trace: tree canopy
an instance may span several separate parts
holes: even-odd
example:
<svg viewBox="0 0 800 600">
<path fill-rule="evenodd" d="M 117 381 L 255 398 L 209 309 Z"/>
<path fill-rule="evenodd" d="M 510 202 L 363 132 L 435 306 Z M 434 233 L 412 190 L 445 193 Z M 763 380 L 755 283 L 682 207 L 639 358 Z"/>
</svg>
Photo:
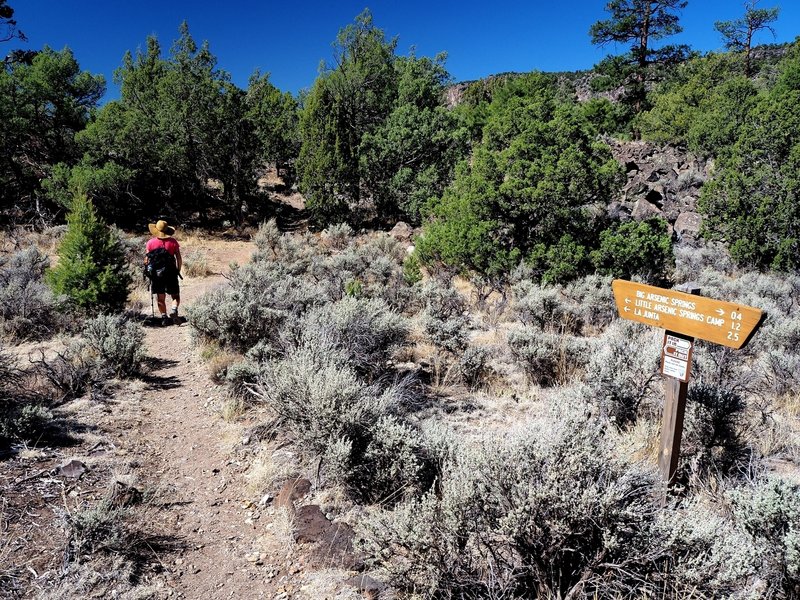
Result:
<svg viewBox="0 0 800 600">
<path fill-rule="evenodd" d="M 653 42 L 682 32 L 677 12 L 687 5 L 687 0 L 610 0 L 605 9 L 611 15 L 608 19 L 599 21 L 592 25 L 589 32 L 593 44 L 603 46 L 611 42 L 631 44 L 627 54 L 606 59 L 598 65 L 598 69 L 605 77 L 601 81 L 607 86 L 626 85 L 626 97 L 636 114 L 646 109 L 647 83 L 659 79 L 662 75 L 656 67 L 675 65 L 686 58 L 689 48 L 684 45 L 666 45 L 656 48 Z"/>
<path fill-rule="evenodd" d="M 7 0 L 0 0 L 0 42 L 6 42 L 16 37 L 17 38 L 24 41 L 27 39 L 23 32 L 17 28 L 17 22 L 13 17 L 15 11 L 10 5 L 9 7 Z"/>
<path fill-rule="evenodd" d="M 745 53 L 745 76 L 751 76 L 751 52 L 754 35 L 761 30 L 770 31 L 775 37 L 775 31 L 770 24 L 777 20 L 779 13 L 779 7 L 765 9 L 755 8 L 759 0 L 748 0 L 745 4 L 745 15 L 739 19 L 726 21 L 718 21 L 714 23 L 714 27 L 722 35 L 727 49 L 732 51 Z"/>
<path fill-rule="evenodd" d="M 452 132 L 456 123 L 443 105 L 444 86 L 449 80 L 442 57 L 432 59 L 396 56 L 397 40 L 387 40 L 383 31 L 375 26 L 369 11 L 365 11 L 351 24 L 341 30 L 334 45 L 334 65 L 323 67 L 305 101 L 300 121 L 300 131 L 303 142 L 298 161 L 299 182 L 312 215 L 321 223 L 345 220 L 356 221 L 371 217 L 380 221 L 404 218 L 416 223 L 420 221 L 420 210 L 427 198 L 444 187 L 454 159 Z"/>
<path fill-rule="evenodd" d="M 54 165 L 61 163 L 71 164 L 78 160 L 80 152 L 75 140 L 76 134 L 84 129 L 105 90 L 105 78 L 82 71 L 70 50 L 56 51 L 46 47 L 39 52 L 14 55 L 0 67 L 0 147 L 3 151 L 0 155 L 0 210 L 8 217 L 20 219 L 36 215 L 41 219 L 50 220 L 50 210 L 42 203 L 40 181 L 51 174 Z"/>
<path fill-rule="evenodd" d="M 603 225 L 593 217 L 592 205 L 605 205 L 621 180 L 620 168 L 607 146 L 596 139 L 596 132 L 578 106 L 559 99 L 555 78 L 541 74 L 532 74 L 511 81 L 497 91 L 489 107 L 488 120 L 483 129 L 483 140 L 469 159 L 459 164 L 454 181 L 431 206 L 432 221 L 427 224 L 418 246 L 420 255 L 426 262 L 439 262 L 459 270 L 472 270 L 494 278 L 508 272 L 522 259 L 526 260 L 544 281 L 565 281 L 591 269 L 590 252 Z"/>
<path fill-rule="evenodd" d="M 78 138 L 84 154 L 80 165 L 57 170 L 50 186 L 51 193 L 59 200 L 69 199 L 79 187 L 94 197 L 101 213 L 120 221 L 151 214 L 205 215 L 214 209 L 236 219 L 241 217 L 242 202 L 254 190 L 257 149 L 253 123 L 247 118 L 249 108 L 245 92 L 232 84 L 228 73 L 219 70 L 206 42 L 198 46 L 184 23 L 168 57 L 163 59 L 159 41 L 151 35 L 144 51 L 126 55 L 114 76 L 122 91 L 120 99 L 107 103 Z"/>
</svg>

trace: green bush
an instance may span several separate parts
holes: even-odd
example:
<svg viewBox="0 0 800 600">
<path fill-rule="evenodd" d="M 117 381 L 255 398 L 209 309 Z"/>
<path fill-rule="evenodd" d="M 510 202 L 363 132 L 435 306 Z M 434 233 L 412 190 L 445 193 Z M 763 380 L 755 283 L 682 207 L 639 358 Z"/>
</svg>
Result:
<svg viewBox="0 0 800 600">
<path fill-rule="evenodd" d="M 670 275 L 674 268 L 674 260 L 672 250 L 672 241 L 667 222 L 661 219 L 651 219 L 647 221 L 619 223 L 612 226 L 600 233 L 600 247 L 591 253 L 592 261 L 599 273 L 617 278 L 630 279 L 636 277 L 653 284 L 662 284 L 668 281 Z"/>
<path fill-rule="evenodd" d="M 489 106 L 482 142 L 474 150 L 470 158 L 457 166 L 453 182 L 430 205 L 431 217 L 417 243 L 420 260 L 429 265 L 443 264 L 457 271 L 474 271 L 489 277 L 504 276 L 523 259 L 537 267 L 536 279 L 551 282 L 567 281 L 591 270 L 588 255 L 596 237 L 596 223 L 588 206 L 608 202 L 621 182 L 622 174 L 607 145 L 597 139 L 596 132 L 581 108 L 558 98 L 556 79 L 538 72 L 510 80 L 498 89 Z"/>
<path fill-rule="evenodd" d="M 121 310 L 127 299 L 129 286 L 132 280 L 121 244 L 115 235 L 97 216 L 90 200 L 84 195 L 75 195 L 67 219 L 67 231 L 58 249 L 59 260 L 57 265 L 47 273 L 47 280 L 55 293 L 66 295 L 78 306 L 90 313 Z"/>
<path fill-rule="evenodd" d="M 411 286 L 421 281 L 422 277 L 419 260 L 415 252 L 406 258 L 403 263 L 403 277 L 406 283 Z"/>
<path fill-rule="evenodd" d="M 779 65 L 779 76 L 774 86 L 761 92 L 755 100 L 738 130 L 736 140 L 718 156 L 715 178 L 704 186 L 699 206 L 708 218 L 704 221 L 705 233 L 709 238 L 726 242 L 735 261 L 740 265 L 791 272 L 800 268 L 800 204 L 797 200 L 800 189 L 800 83 L 797 73 L 800 68 L 800 46 L 794 44 Z"/>
</svg>

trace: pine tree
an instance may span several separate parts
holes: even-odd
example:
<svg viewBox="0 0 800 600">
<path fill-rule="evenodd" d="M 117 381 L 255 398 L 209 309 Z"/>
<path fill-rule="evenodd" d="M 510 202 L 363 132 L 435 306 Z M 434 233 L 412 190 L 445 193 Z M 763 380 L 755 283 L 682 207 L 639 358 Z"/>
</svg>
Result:
<svg viewBox="0 0 800 600">
<path fill-rule="evenodd" d="M 67 219 L 67 232 L 58 249 L 59 260 L 57 265 L 47 273 L 47 282 L 57 294 L 65 294 L 78 306 L 90 313 L 121 310 L 127 299 L 129 286 L 132 280 L 120 241 L 110 228 L 97 216 L 93 205 L 85 193 L 75 193 Z"/>
<path fill-rule="evenodd" d="M 687 6 L 687 0 L 609 0 L 605 9 L 610 15 L 609 19 L 599 21 L 592 25 L 589 32 L 593 44 L 603 46 L 609 43 L 631 43 L 629 52 L 621 56 L 605 58 L 598 66 L 598 70 L 604 74 L 610 85 L 624 84 L 626 88 L 626 98 L 636 115 L 647 108 L 645 104 L 648 83 L 660 79 L 653 67 L 660 65 L 673 65 L 685 59 L 689 50 L 686 45 L 668 45 L 658 48 L 653 48 L 653 42 L 683 31 L 676 13 Z"/>
</svg>

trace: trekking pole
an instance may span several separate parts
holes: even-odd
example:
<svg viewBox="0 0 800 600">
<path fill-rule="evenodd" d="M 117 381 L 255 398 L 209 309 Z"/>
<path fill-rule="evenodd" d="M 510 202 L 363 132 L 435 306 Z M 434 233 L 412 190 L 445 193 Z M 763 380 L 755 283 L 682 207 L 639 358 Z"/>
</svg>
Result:
<svg viewBox="0 0 800 600">
<path fill-rule="evenodd" d="M 151 310 L 152 318 L 155 319 L 154 307 L 154 303 L 152 289 L 152 280 L 149 280 L 149 290 L 151 298 Z"/>
</svg>

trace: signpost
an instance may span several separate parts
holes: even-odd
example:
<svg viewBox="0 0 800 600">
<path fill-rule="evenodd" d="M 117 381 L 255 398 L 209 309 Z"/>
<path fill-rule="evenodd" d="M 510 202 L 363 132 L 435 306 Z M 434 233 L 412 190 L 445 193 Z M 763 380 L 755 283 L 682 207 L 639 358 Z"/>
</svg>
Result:
<svg viewBox="0 0 800 600">
<path fill-rule="evenodd" d="M 664 340 L 662 345 L 661 372 L 665 377 L 665 400 L 659 457 L 659 470 L 666 489 L 673 481 L 677 469 L 694 342 L 694 337 L 739 350 L 748 342 L 763 320 L 763 313 L 759 309 L 734 303 L 699 296 L 700 288 L 684 285 L 685 291 L 664 289 L 644 284 L 615 279 L 612 283 L 616 306 L 620 317 L 665 329 Z"/>
<path fill-rule="evenodd" d="M 684 334 L 693 337 L 738 349 L 746 344 L 760 323 L 762 316 L 761 310 L 747 306 L 638 283 L 615 279 L 611 284 L 620 317 Z"/>
</svg>

